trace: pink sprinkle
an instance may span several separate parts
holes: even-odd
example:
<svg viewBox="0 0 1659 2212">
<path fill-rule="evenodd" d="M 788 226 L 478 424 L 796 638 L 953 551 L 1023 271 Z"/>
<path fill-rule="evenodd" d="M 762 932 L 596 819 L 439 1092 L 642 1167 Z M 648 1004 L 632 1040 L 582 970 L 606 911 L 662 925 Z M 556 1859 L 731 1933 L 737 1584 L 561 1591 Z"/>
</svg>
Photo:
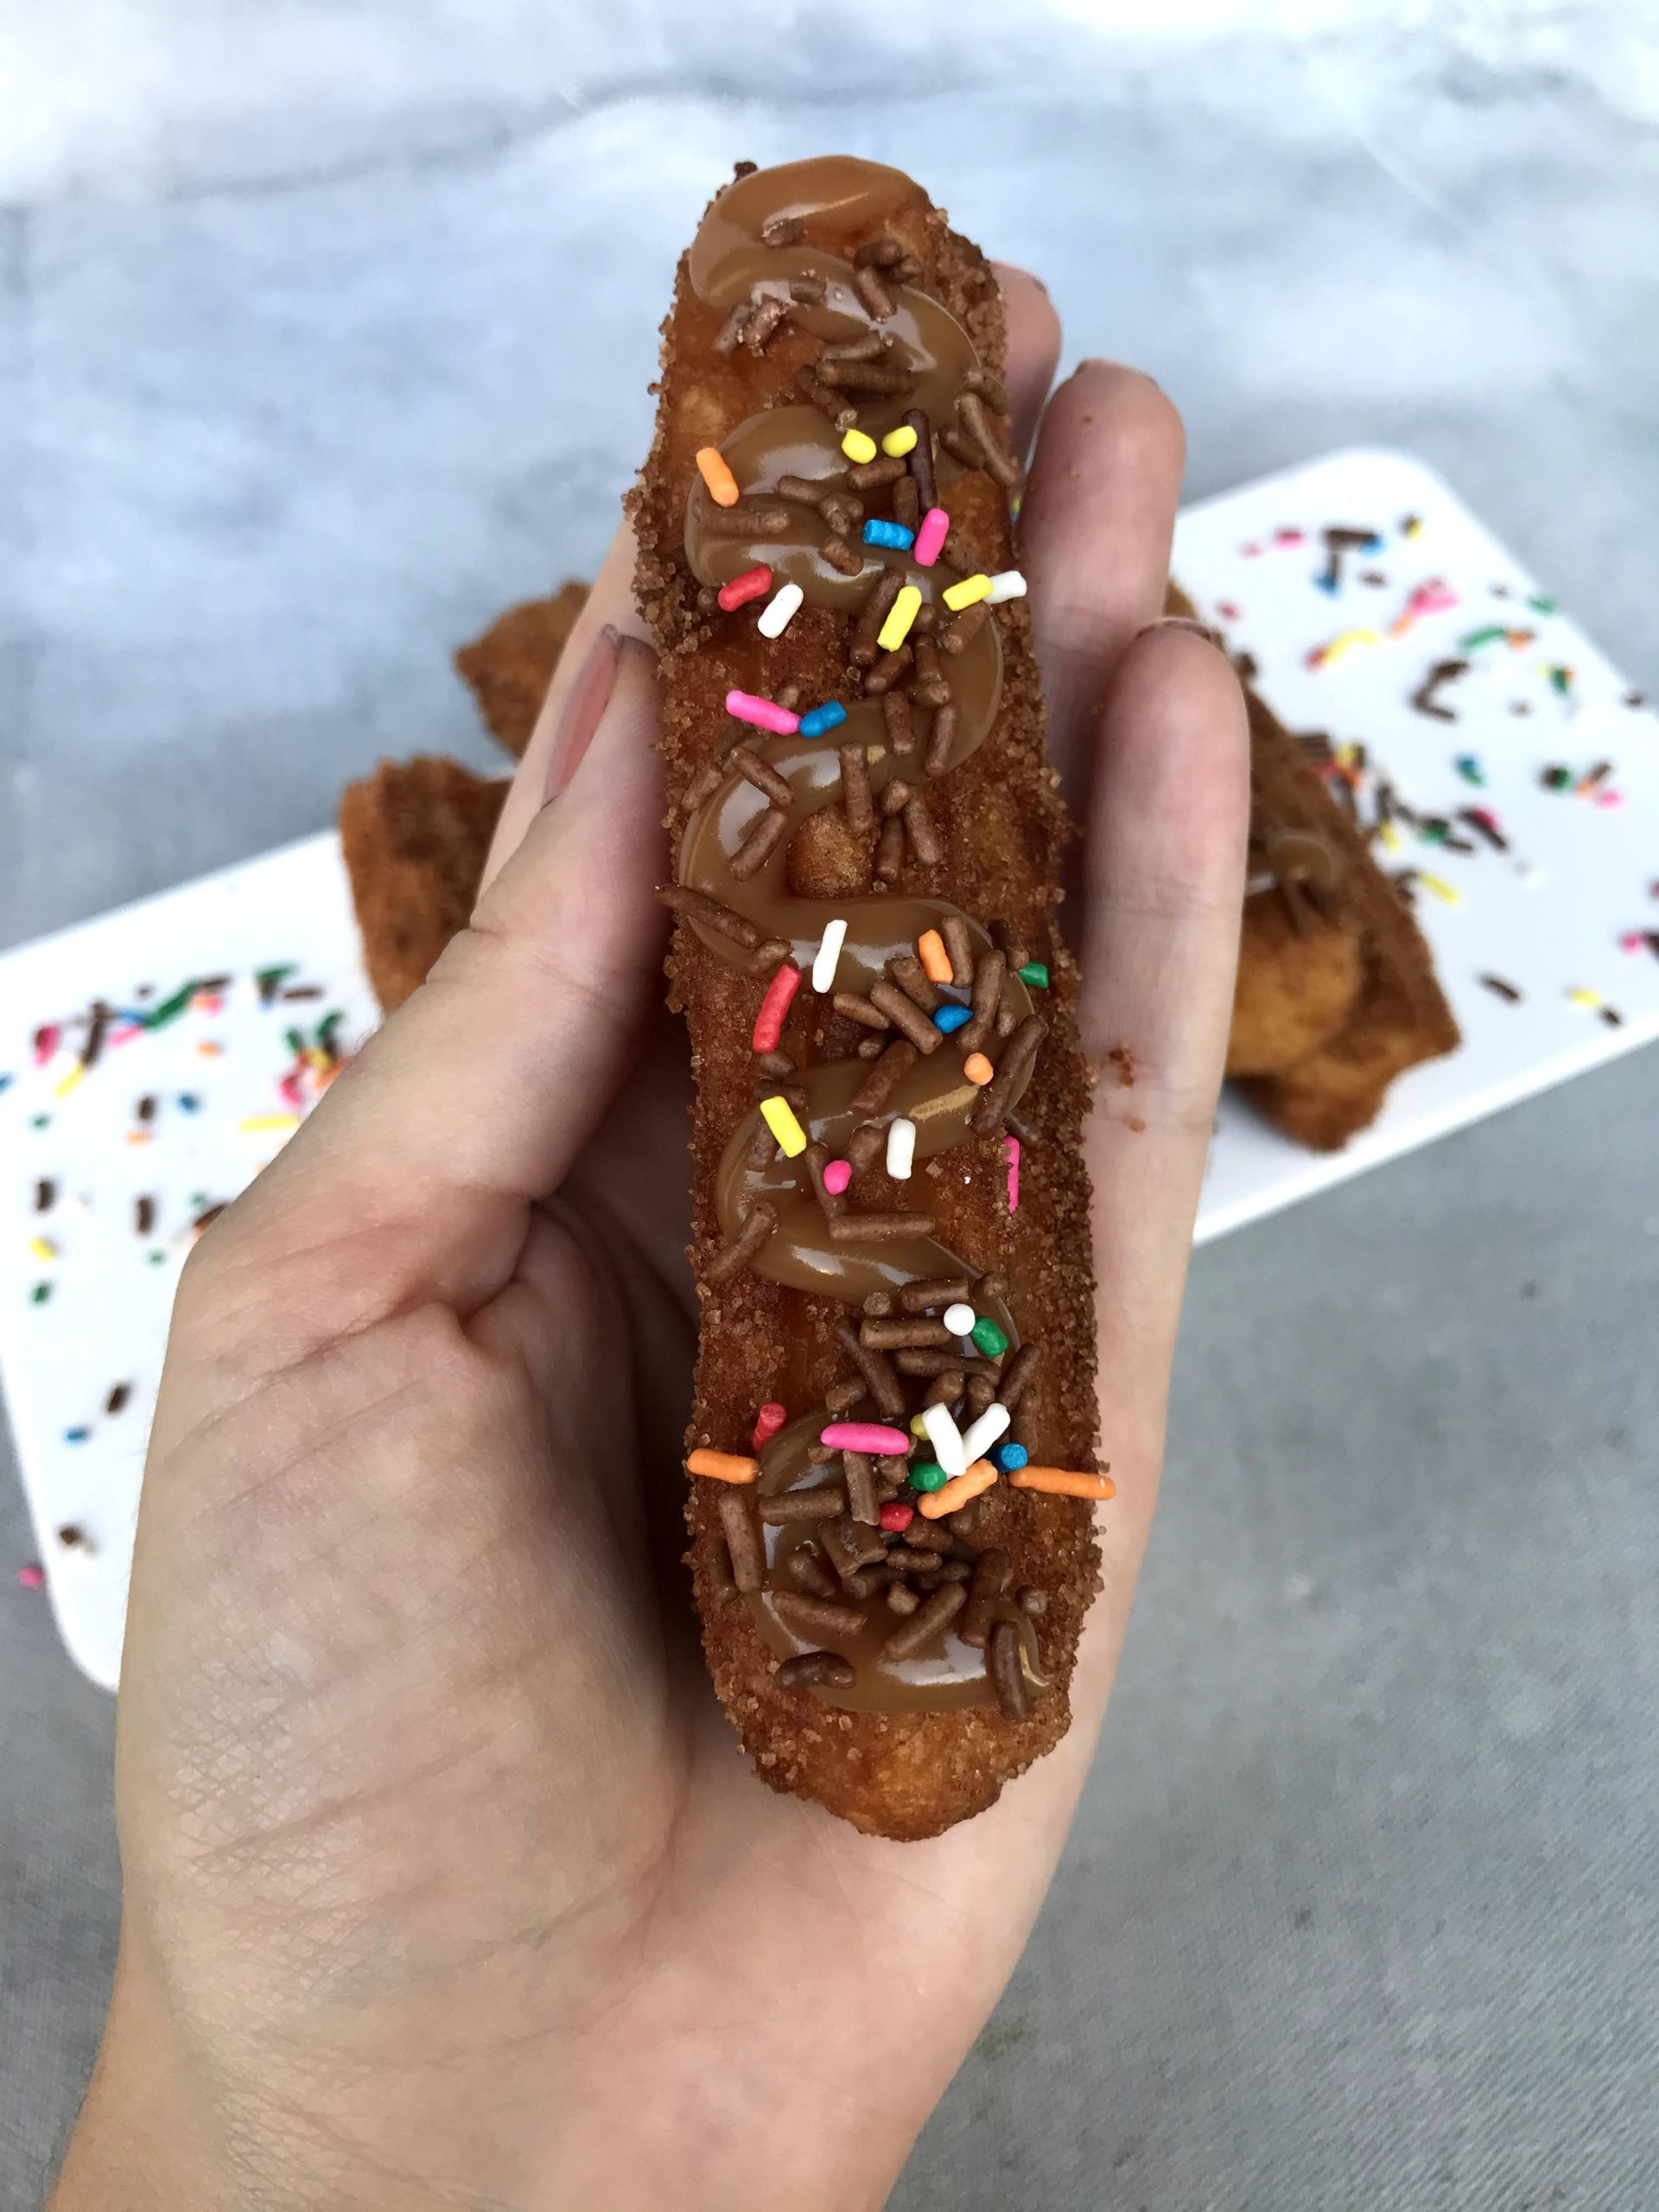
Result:
<svg viewBox="0 0 1659 2212">
<path fill-rule="evenodd" d="M 1596 794 L 1596 804 L 1602 809 L 1616 808 L 1622 804 L 1622 794 L 1617 791 L 1608 791 L 1605 790 Z"/>
<path fill-rule="evenodd" d="M 1006 1135 L 1003 1141 L 1005 1157 L 1007 1163 L 1007 1193 L 1009 1212 L 1017 1211 L 1019 1204 L 1020 1146 L 1020 1141 L 1013 1135 Z"/>
<path fill-rule="evenodd" d="M 42 1567 L 37 1564 L 28 1564 L 17 1568 L 16 1578 L 18 1585 L 26 1589 L 37 1590 L 44 1586 L 45 1576 Z"/>
<path fill-rule="evenodd" d="M 784 1426 L 787 1419 L 787 1408 L 780 1402 L 766 1402 L 758 1410 L 752 1439 L 752 1449 L 758 1454 L 770 1440 Z"/>
<path fill-rule="evenodd" d="M 34 1058 L 35 1066 L 43 1066 L 51 1059 L 60 1041 L 60 1029 L 57 1024 L 47 1024 L 36 1030 L 34 1039 Z"/>
<path fill-rule="evenodd" d="M 1276 544 L 1292 546 L 1302 543 L 1305 539 L 1305 532 L 1298 528 L 1281 527 L 1274 531 L 1274 540 Z"/>
<path fill-rule="evenodd" d="M 772 702 L 736 690 L 727 692 L 725 702 L 727 711 L 736 718 L 782 736 L 792 735 L 799 730 L 799 716 Z"/>
<path fill-rule="evenodd" d="M 912 550 L 912 557 L 918 565 L 930 568 L 937 560 L 950 528 L 950 519 L 947 511 L 936 506 L 928 510 L 919 524 Z"/>
<path fill-rule="evenodd" d="M 1638 951 L 1643 948 L 1644 939 L 1640 931 L 1630 931 L 1621 934 L 1618 941 L 1622 950 L 1630 953 Z"/>
<path fill-rule="evenodd" d="M 908 1503 L 894 1501 L 881 1506 L 879 1516 L 880 1524 L 883 1530 L 894 1533 L 902 1533 L 909 1528 L 915 1516 L 915 1508 Z"/>
<path fill-rule="evenodd" d="M 832 1449 L 849 1450 L 875 1456 L 904 1456 L 908 1451 L 910 1440 L 901 1430 L 881 1424 L 865 1422 L 839 1422 L 829 1424 L 821 1433 L 821 1443 Z"/>
<path fill-rule="evenodd" d="M 822 1179 L 824 1189 L 832 1195 L 841 1196 L 849 1187 L 852 1173 L 850 1163 L 844 1159 L 834 1159 L 825 1164 Z"/>
<path fill-rule="evenodd" d="M 1221 620 L 1230 622 L 1239 620 L 1240 611 L 1236 604 L 1230 601 L 1217 601 L 1217 612 Z"/>
</svg>

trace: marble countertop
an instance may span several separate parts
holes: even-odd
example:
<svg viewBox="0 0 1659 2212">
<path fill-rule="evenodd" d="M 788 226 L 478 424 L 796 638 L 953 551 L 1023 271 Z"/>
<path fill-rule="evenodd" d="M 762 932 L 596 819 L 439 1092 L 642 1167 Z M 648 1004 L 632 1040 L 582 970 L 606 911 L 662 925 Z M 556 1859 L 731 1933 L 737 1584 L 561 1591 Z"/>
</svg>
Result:
<svg viewBox="0 0 1659 2212">
<path fill-rule="evenodd" d="M 960 7 L 822 11 L 480 1 L 466 16 L 366 0 L 325 10 L 254 10 L 232 0 L 67 0 L 0 26 L 0 944 L 321 827 L 343 781 L 387 753 L 488 757 L 447 656 L 505 602 L 593 569 L 644 441 L 658 314 L 694 212 L 732 162 L 837 146 L 915 167 L 968 232 L 1050 282 L 1069 346 L 1148 366 L 1186 412 L 1194 495 L 1347 442 L 1397 443 L 1434 464 L 1648 689 L 1659 678 L 1651 576 L 1659 474 L 1652 363 L 1659 348 L 1659 56 L 1617 5 L 1284 11 L 1185 0 L 1142 33 L 1107 6 Z M 1477 2208 L 1633 2205 L 1654 2163 L 1654 1923 L 1639 1913 L 1654 1819 L 1655 1287 L 1659 1281 L 1658 1062 L 1643 1054 L 1200 1255 L 1184 1332 L 1166 1503 L 1104 1745 L 1067 1860 L 1027 1961 L 894 2198 L 900 2207 Z M 39 1601 L 10 1579 L 27 1542 L 14 1490 L 0 1479 L 0 1986 L 6 1993 L 0 2204 L 32 2203 L 89 2065 L 114 1939 L 107 1704 L 69 1672 Z"/>
</svg>

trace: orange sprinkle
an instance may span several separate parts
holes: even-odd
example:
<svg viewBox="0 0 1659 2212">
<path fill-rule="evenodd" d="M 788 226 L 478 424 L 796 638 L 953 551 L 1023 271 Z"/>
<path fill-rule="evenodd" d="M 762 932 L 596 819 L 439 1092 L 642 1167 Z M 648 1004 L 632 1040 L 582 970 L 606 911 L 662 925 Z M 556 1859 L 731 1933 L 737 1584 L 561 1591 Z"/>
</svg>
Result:
<svg viewBox="0 0 1659 2212">
<path fill-rule="evenodd" d="M 925 975 L 932 982 L 950 984 L 953 980 L 954 971 L 950 959 L 938 931 L 931 929 L 923 933 L 917 941 L 917 950 Z"/>
<path fill-rule="evenodd" d="M 696 455 L 696 466 L 712 499 L 721 507 L 731 507 L 738 503 L 740 493 L 736 481 L 728 464 L 717 448 L 709 446 L 699 449 Z"/>
<path fill-rule="evenodd" d="M 1065 1471 L 1052 1467 L 1028 1465 L 1010 1473 L 1008 1479 L 1012 1486 L 1058 1495 L 1105 1500 L 1116 1496 L 1116 1484 L 1103 1474 Z"/>
<path fill-rule="evenodd" d="M 222 1056 L 224 1046 L 215 1040 L 201 1040 L 197 1043 L 195 1049 L 199 1055 L 205 1058 L 215 1058 Z"/>
<path fill-rule="evenodd" d="M 969 1081 L 979 1087 L 990 1083 L 995 1072 L 994 1065 L 983 1053 L 973 1052 L 969 1055 L 963 1064 L 963 1073 Z"/>
<path fill-rule="evenodd" d="M 936 1520 L 959 1509 L 995 1484 L 998 1478 L 998 1471 L 989 1460 L 982 1459 L 973 1462 L 963 1474 L 948 1481 L 937 1491 L 921 1494 L 918 1501 L 918 1510 L 925 1517 Z"/>
<path fill-rule="evenodd" d="M 750 1484 L 757 1478 L 760 1464 L 757 1459 L 700 1447 L 690 1453 L 686 1463 L 688 1472 L 736 1484 Z"/>
</svg>

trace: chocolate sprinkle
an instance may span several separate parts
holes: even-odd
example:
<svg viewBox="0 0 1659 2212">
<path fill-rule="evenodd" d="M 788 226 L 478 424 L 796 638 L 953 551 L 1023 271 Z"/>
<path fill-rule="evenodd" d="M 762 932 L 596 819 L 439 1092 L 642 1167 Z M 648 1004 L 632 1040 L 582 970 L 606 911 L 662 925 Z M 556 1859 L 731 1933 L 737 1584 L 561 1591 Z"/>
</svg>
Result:
<svg viewBox="0 0 1659 2212">
<path fill-rule="evenodd" d="M 1031 1701 L 1023 1667 L 1020 1631 L 1012 1622 L 1000 1621 L 990 1630 L 987 1648 L 987 1669 L 1004 1718 L 1015 1723 L 1030 1718 Z"/>
<path fill-rule="evenodd" d="M 746 1496 L 727 1488 L 718 1500 L 718 1515 L 726 1537 L 735 1586 L 741 1592 L 758 1592 L 765 1584 L 764 1557 Z"/>
<path fill-rule="evenodd" d="M 817 1687 L 848 1688 L 854 1682 L 855 1671 L 850 1661 L 831 1651 L 817 1650 L 798 1655 L 778 1664 L 773 1678 L 780 1687 L 787 1688 Z"/>
<path fill-rule="evenodd" d="M 771 1205 L 758 1200 L 750 1209 L 736 1236 L 727 1243 L 708 1261 L 703 1273 L 708 1282 L 720 1284 L 747 1268 L 767 1242 L 777 1226 L 777 1217 Z"/>
</svg>

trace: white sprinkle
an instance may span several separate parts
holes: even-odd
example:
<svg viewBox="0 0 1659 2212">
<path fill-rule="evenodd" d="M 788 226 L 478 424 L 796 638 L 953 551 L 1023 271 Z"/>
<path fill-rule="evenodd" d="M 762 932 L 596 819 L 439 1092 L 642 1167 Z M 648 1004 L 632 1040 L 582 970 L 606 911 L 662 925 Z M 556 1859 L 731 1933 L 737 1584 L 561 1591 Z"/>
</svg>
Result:
<svg viewBox="0 0 1659 2212">
<path fill-rule="evenodd" d="M 827 925 L 814 959 L 810 975 L 811 987 L 818 993 L 829 993 L 834 989 L 836 968 L 847 932 L 848 924 L 845 918 L 836 917 Z"/>
<path fill-rule="evenodd" d="M 912 1167 L 917 1126 L 912 1119 L 899 1116 L 889 1124 L 887 1141 L 886 1166 L 887 1173 L 895 1179 L 910 1179 Z"/>
<path fill-rule="evenodd" d="M 1007 1407 L 995 1403 L 973 1422 L 960 1439 L 965 1459 L 969 1463 L 982 1457 L 1009 1427 L 1012 1416 Z"/>
<path fill-rule="evenodd" d="M 787 582 L 774 594 L 758 617 L 757 628 L 766 639 L 775 639 L 781 635 L 804 601 L 803 588 L 795 582 Z"/>
<path fill-rule="evenodd" d="M 990 580 L 990 589 L 986 597 L 986 603 L 993 606 L 1026 595 L 1027 588 L 1026 580 L 1020 571 L 1012 569 L 995 574 Z"/>
<path fill-rule="evenodd" d="M 957 1302 L 947 1306 L 943 1316 L 944 1324 L 953 1336 L 964 1337 L 970 1333 L 976 1319 L 975 1309 L 964 1302 Z"/>
<path fill-rule="evenodd" d="M 925 1431 L 933 1446 L 938 1462 L 948 1478 L 964 1473 L 968 1463 L 963 1446 L 963 1440 L 948 1408 L 940 1403 L 925 1408 L 921 1415 Z"/>
</svg>

